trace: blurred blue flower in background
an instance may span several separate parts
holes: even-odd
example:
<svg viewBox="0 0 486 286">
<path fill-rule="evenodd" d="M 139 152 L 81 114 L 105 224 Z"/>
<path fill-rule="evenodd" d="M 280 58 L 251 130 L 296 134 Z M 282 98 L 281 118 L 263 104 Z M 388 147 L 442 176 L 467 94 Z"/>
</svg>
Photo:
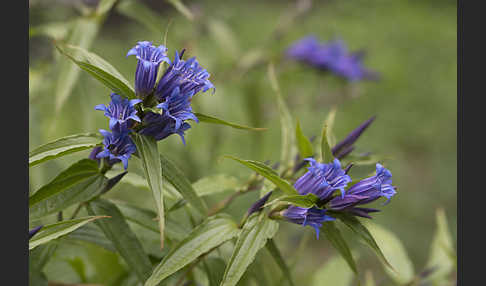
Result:
<svg viewBox="0 0 486 286">
<path fill-rule="evenodd" d="M 338 39 L 324 43 L 320 43 L 316 36 L 311 35 L 301 39 L 293 44 L 288 48 L 286 53 L 288 57 L 305 63 L 325 71 L 329 71 L 350 81 L 369 80 L 375 80 L 379 78 L 378 73 L 367 69 L 363 66 L 362 61 L 364 54 L 362 51 L 351 53 L 349 53 L 345 44 L 342 40 Z"/>
<path fill-rule="evenodd" d="M 128 128 L 128 120 L 132 119 L 133 121 L 141 122 L 140 118 L 136 115 L 137 111 L 134 107 L 134 105 L 139 103 L 142 101 L 139 99 L 128 100 L 127 98 L 123 98 L 119 95 L 115 93 L 111 93 L 111 101 L 108 106 L 101 104 L 95 106 L 95 109 L 104 111 L 104 115 L 110 119 L 109 124 L 109 128 L 112 129 L 114 128 L 115 124 L 119 123 L 120 125 L 124 125 Z"/>
<path fill-rule="evenodd" d="M 317 238 L 319 238 L 319 232 L 323 222 L 328 221 L 332 221 L 336 219 L 332 217 L 327 215 L 326 214 L 326 209 L 320 209 L 315 207 L 311 208 L 304 208 L 292 205 L 288 208 L 282 213 L 283 217 L 290 222 L 305 226 L 309 225 L 315 229 Z"/>
<path fill-rule="evenodd" d="M 157 47 L 153 46 L 151 42 L 147 41 L 141 41 L 134 47 L 128 51 L 127 56 L 134 55 L 137 57 L 138 61 L 135 76 L 135 93 L 141 98 L 143 98 L 151 93 L 155 86 L 158 71 L 160 63 L 164 62 L 164 61 L 170 64 L 170 60 L 167 56 L 167 49 L 165 46 L 161 45 Z"/>
</svg>

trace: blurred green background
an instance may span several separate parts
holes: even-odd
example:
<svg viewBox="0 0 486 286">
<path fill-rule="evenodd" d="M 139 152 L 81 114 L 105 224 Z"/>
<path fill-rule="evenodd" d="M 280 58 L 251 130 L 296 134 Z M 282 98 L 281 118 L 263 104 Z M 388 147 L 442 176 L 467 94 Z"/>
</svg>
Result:
<svg viewBox="0 0 486 286">
<path fill-rule="evenodd" d="M 159 17 L 140 17 L 148 26 L 127 16 L 133 10 L 115 6 L 105 19 L 89 49 L 112 63 L 129 81 L 133 83 L 136 61 L 134 57 L 125 58 L 127 51 L 139 41 L 146 40 L 162 45 L 167 25 L 171 20 L 166 45 L 172 58 L 175 50 L 186 49 L 186 57 L 196 56 L 201 65 L 209 71 L 216 90 L 215 94 L 199 94 L 193 100 L 193 110 L 246 125 L 269 128 L 264 132 L 249 132 L 205 123 L 193 124 L 186 136 L 187 145 L 182 145 L 178 136 L 172 136 L 159 143 L 159 150 L 175 161 L 193 182 L 207 175 L 223 173 L 233 175 L 244 180 L 252 173 L 234 161 L 220 159 L 227 154 L 251 160 L 278 162 L 280 155 L 280 125 L 275 95 L 268 80 L 266 64 L 257 64 L 262 60 L 274 60 L 280 87 L 294 119 L 298 119 L 306 136 L 318 136 L 331 106 L 338 105 L 334 131 L 338 141 L 363 121 L 376 114 L 377 119 L 358 141 L 356 153 L 369 151 L 391 157 L 384 164 L 391 170 L 398 193 L 382 211 L 374 216 L 374 221 L 395 233 L 402 241 L 418 272 L 425 266 L 435 227 L 435 210 L 444 207 L 455 244 L 456 232 L 456 98 L 456 1 L 296 1 L 232 1 L 184 1 L 195 17 L 192 22 L 164 1 L 141 1 Z M 57 52 L 49 38 L 31 33 L 29 52 L 30 95 L 29 116 L 29 145 L 31 149 L 62 136 L 108 128 L 107 119 L 93 106 L 109 102 L 110 91 L 82 71 L 62 108 L 57 113 L 55 103 L 62 67 L 69 62 Z M 346 85 L 334 78 L 284 58 L 284 51 L 292 42 L 312 33 L 324 41 L 340 36 L 351 50 L 366 50 L 365 65 L 383 76 L 379 82 L 362 82 Z M 97 1 L 46 1 L 29 1 L 30 28 L 72 20 L 82 14 L 81 3 L 90 6 Z M 30 168 L 30 189 L 35 190 L 53 178 L 76 159 L 88 156 L 89 152 L 85 151 Z M 297 275 L 304 277 L 318 268 L 334 250 L 322 237 L 320 241 L 310 238 Z M 296 225 L 282 224 L 276 241 L 285 255 L 290 257 L 303 230 Z M 129 200 L 151 207 L 151 193 L 121 185 L 111 192 L 113 197 Z M 239 218 L 257 197 L 259 193 L 249 193 L 233 203 L 228 211 Z M 378 262 L 369 251 L 363 251 L 359 265 L 375 269 Z M 373 166 L 367 166 L 363 172 L 373 171 Z M 299 17 L 292 18 L 299 10 L 304 11 Z M 62 35 L 62 27 L 56 30 Z"/>
</svg>

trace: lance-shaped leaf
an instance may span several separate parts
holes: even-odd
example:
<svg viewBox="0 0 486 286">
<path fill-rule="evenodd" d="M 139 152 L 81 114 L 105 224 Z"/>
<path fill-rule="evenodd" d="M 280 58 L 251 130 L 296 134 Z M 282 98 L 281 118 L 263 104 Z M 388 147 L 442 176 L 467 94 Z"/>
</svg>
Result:
<svg viewBox="0 0 486 286">
<path fill-rule="evenodd" d="M 206 204 L 202 198 L 198 196 L 191 183 L 179 168 L 171 161 L 166 157 L 160 154 L 160 160 L 163 170 L 162 174 L 164 178 L 170 182 L 174 187 L 183 197 L 189 204 L 191 204 L 201 217 L 205 216 L 208 210 Z"/>
<path fill-rule="evenodd" d="M 205 271 L 208 278 L 209 286 L 219 286 L 219 285 L 224 274 L 224 272 L 226 265 L 224 260 L 220 258 L 214 257 L 208 257 L 210 258 L 205 258 L 202 263 L 203 263 L 203 268 Z"/>
<path fill-rule="evenodd" d="M 71 60 L 82 69 L 88 72 L 92 76 L 116 93 L 127 97 L 130 99 L 136 98 L 134 91 L 129 82 L 109 63 L 96 54 L 87 51 L 80 47 L 63 44 L 57 44 L 56 47 L 60 52 Z"/>
<path fill-rule="evenodd" d="M 435 270 L 427 277 L 427 281 L 432 281 L 437 285 L 443 285 L 447 279 L 450 272 L 454 270 L 456 261 L 455 252 L 453 247 L 451 235 L 449 229 L 445 212 L 442 208 L 436 211 L 436 230 L 431 245 L 427 267 Z"/>
<path fill-rule="evenodd" d="M 133 138 L 136 145 L 138 154 L 141 160 L 145 175 L 145 177 L 152 191 L 158 213 L 159 222 L 160 238 L 161 248 L 163 248 L 164 242 L 165 214 L 164 216 L 163 186 L 163 176 L 162 166 L 159 158 L 159 154 L 156 140 L 152 137 L 135 134 Z"/>
<path fill-rule="evenodd" d="M 294 140 L 293 121 L 287 106 L 282 96 L 275 73 L 275 70 L 273 64 L 269 64 L 268 69 L 268 75 L 272 89 L 275 93 L 277 97 L 277 101 L 280 119 L 281 127 L 281 143 L 282 141 L 281 158 L 282 164 L 285 166 L 290 164 L 295 152 Z"/>
<path fill-rule="evenodd" d="M 390 263 L 386 259 L 384 255 L 371 234 L 365 226 L 354 216 L 350 214 L 339 212 L 330 214 L 340 220 L 346 225 L 368 245 L 376 254 L 380 258 L 383 263 L 395 271 Z"/>
<path fill-rule="evenodd" d="M 273 183 L 277 187 L 281 189 L 282 191 L 288 195 L 298 195 L 298 191 L 290 184 L 285 180 L 279 177 L 279 175 L 272 169 L 268 166 L 260 162 L 249 160 L 244 160 L 231 156 L 226 155 L 228 156 L 224 156 L 234 160 L 240 163 L 253 170 Z"/>
<path fill-rule="evenodd" d="M 291 203 L 296 206 L 306 208 L 310 208 L 314 206 L 319 200 L 319 196 L 318 198 L 315 194 L 309 193 L 305 195 L 297 195 L 285 196 L 279 199 L 279 201 L 282 201 Z"/>
<path fill-rule="evenodd" d="M 236 190 L 240 185 L 238 179 L 232 176 L 224 174 L 219 174 L 217 175 L 213 175 L 206 177 L 200 179 L 192 184 L 194 189 L 199 196 L 206 196 L 215 194 L 230 190 Z"/>
<path fill-rule="evenodd" d="M 299 121 L 297 121 L 296 127 L 296 131 L 295 135 L 297 144 L 301 158 L 306 158 L 310 157 L 314 155 L 314 153 L 312 145 L 310 141 L 303 133 L 301 129 Z"/>
<path fill-rule="evenodd" d="M 396 283 L 403 284 L 410 282 L 414 277 L 414 270 L 413 265 L 400 239 L 394 234 L 388 230 L 378 225 L 368 221 L 367 220 L 364 224 L 375 239 L 377 243 L 380 247 L 384 255 L 396 271 L 392 271 L 389 267 L 385 267 L 385 271 Z"/>
<path fill-rule="evenodd" d="M 345 260 L 352 271 L 357 275 L 358 273 L 355 261 L 349 248 L 341 233 L 337 227 L 334 221 L 328 221 L 322 223 L 321 231 L 322 231 L 333 246 L 341 255 Z"/>
<path fill-rule="evenodd" d="M 128 265 L 137 275 L 141 282 L 146 280 L 150 275 L 152 268 L 151 263 L 141 244 L 123 217 L 117 206 L 110 202 L 102 199 L 98 199 L 88 203 L 86 207 L 89 214 L 92 215 L 101 215 L 110 216 L 110 219 L 96 221 L 96 223 L 102 230 L 107 238 L 109 239 Z"/>
<path fill-rule="evenodd" d="M 328 127 L 325 125 L 322 131 L 321 146 L 321 154 L 322 162 L 327 163 L 333 162 L 334 158 L 330 147 L 327 129 Z"/>
<path fill-rule="evenodd" d="M 57 248 L 57 241 L 51 241 L 51 242 L 39 246 L 29 251 L 29 285 L 47 286 L 47 278 L 42 271 L 49 259 L 54 253 Z"/>
<path fill-rule="evenodd" d="M 228 263 L 222 280 L 220 286 L 232 286 L 236 285 L 249 266 L 253 261 L 259 250 L 264 247 L 268 239 L 271 239 L 277 232 L 279 224 L 275 221 L 268 218 L 266 212 L 262 212 L 258 214 L 255 213 L 249 217 L 239 235 L 231 257 Z"/>
<path fill-rule="evenodd" d="M 67 234 L 92 221 L 102 218 L 105 218 L 109 216 L 91 216 L 72 220 L 62 221 L 57 223 L 45 225 L 29 242 L 29 250 L 33 249 L 39 245 L 43 244 Z"/>
<path fill-rule="evenodd" d="M 29 167 L 36 165 L 43 162 L 76 152 L 88 149 L 101 144 L 102 136 L 98 134 L 92 133 L 86 133 L 84 134 L 79 134 L 67 136 L 45 144 L 36 148 L 29 152 Z"/>
<path fill-rule="evenodd" d="M 327 116 L 325 122 L 326 127 L 327 125 L 327 136 L 329 145 L 332 146 L 335 144 L 335 136 L 333 132 L 334 122 L 335 122 L 335 118 L 337 111 L 337 107 L 335 106 L 333 106 L 329 112 Z"/>
<path fill-rule="evenodd" d="M 157 285 L 166 278 L 198 258 L 201 255 L 220 245 L 238 234 L 239 230 L 236 224 L 229 216 L 223 215 L 217 215 L 207 219 L 197 227 L 183 240 L 175 246 L 171 250 L 154 270 L 150 278 L 146 281 L 145 286 L 153 286 Z"/>
<path fill-rule="evenodd" d="M 29 211 L 30 219 L 39 218 L 52 213 L 57 212 L 77 203 L 81 203 L 89 200 L 103 192 L 108 185 L 108 179 L 104 175 L 99 172 L 97 162 L 89 159 L 82 159 L 69 167 L 50 182 L 42 187 L 29 198 Z"/>
<path fill-rule="evenodd" d="M 287 265 L 273 239 L 269 239 L 266 245 L 267 250 L 269 251 L 272 256 L 284 275 L 287 279 L 290 285 L 292 286 L 294 285 L 290 270 Z"/>
<path fill-rule="evenodd" d="M 160 34 L 165 23 L 162 22 L 163 17 L 155 12 L 140 1 L 130 0 L 121 1 L 117 6 L 116 10 L 120 13 L 144 25 L 155 33 Z"/>
<path fill-rule="evenodd" d="M 78 240 L 88 242 L 99 246 L 109 251 L 116 252 L 116 250 L 112 242 L 108 240 L 100 228 L 95 224 L 88 224 L 79 228 L 68 235 L 64 239 L 74 240 Z"/>
<path fill-rule="evenodd" d="M 229 122 L 215 117 L 199 113 L 195 113 L 196 116 L 200 122 L 223 125 L 229 126 L 233 128 L 238 129 L 256 131 L 265 131 L 266 129 L 267 128 L 263 128 L 251 127 L 247 126 Z"/>
</svg>

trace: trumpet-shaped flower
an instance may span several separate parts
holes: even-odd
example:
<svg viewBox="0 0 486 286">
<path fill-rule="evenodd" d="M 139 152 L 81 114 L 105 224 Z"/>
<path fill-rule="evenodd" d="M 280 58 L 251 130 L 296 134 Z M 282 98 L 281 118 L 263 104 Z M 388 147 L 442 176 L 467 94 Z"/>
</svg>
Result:
<svg viewBox="0 0 486 286">
<path fill-rule="evenodd" d="M 128 51 L 127 56 L 135 55 L 138 60 L 135 76 L 135 89 L 137 96 L 143 98 L 152 92 L 154 89 L 157 77 L 159 66 L 162 62 L 166 62 L 170 64 L 170 60 L 167 56 L 167 49 L 165 46 L 161 45 L 157 47 L 153 46 L 151 42 L 145 41 L 140 42 L 134 47 Z"/>
<path fill-rule="evenodd" d="M 111 132 L 101 129 L 99 131 L 104 137 L 103 143 L 104 147 L 103 151 L 99 152 L 96 156 L 96 158 L 107 158 L 111 161 L 121 161 L 126 170 L 128 166 L 128 160 L 132 154 L 136 152 L 136 147 L 129 135 L 130 130 L 122 128 L 123 127 L 117 124 Z"/>
<path fill-rule="evenodd" d="M 316 235 L 319 239 L 319 232 L 323 222 L 335 220 L 333 217 L 326 215 L 326 210 L 313 207 L 314 208 L 304 208 L 296 206 L 291 206 L 285 210 L 282 214 L 285 219 L 293 223 L 299 224 L 305 226 L 309 225 L 315 229 Z"/>
<path fill-rule="evenodd" d="M 341 167 L 340 161 L 336 158 L 332 163 L 326 164 L 318 163 L 317 161 L 311 158 L 306 159 L 309 163 L 308 171 L 295 182 L 294 187 L 298 190 L 301 195 L 305 195 L 309 193 L 313 193 L 321 199 L 319 200 L 327 200 L 336 190 L 340 190 L 342 195 L 344 195 L 344 189 L 351 180 L 350 178 Z"/>
<path fill-rule="evenodd" d="M 125 127 L 129 127 L 128 122 L 130 119 L 139 122 L 141 122 L 140 118 L 137 115 L 137 111 L 134 106 L 142 101 L 139 99 L 128 100 L 127 98 L 123 98 L 119 95 L 115 93 L 111 93 L 111 101 L 108 106 L 103 105 L 105 104 L 100 104 L 95 107 L 96 110 L 100 110 L 104 111 L 104 115 L 109 118 L 109 128 L 113 129 L 117 123 Z"/>
</svg>

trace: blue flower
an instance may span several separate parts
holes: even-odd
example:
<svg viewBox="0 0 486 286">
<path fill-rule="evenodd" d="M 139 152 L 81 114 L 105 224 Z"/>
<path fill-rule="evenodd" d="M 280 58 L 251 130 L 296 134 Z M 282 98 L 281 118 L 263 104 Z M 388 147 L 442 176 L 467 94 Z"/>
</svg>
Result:
<svg viewBox="0 0 486 286">
<path fill-rule="evenodd" d="M 44 225 L 39 225 L 41 226 L 38 226 L 30 230 L 29 231 L 29 241 L 43 226 Z"/>
<path fill-rule="evenodd" d="M 116 125 L 111 132 L 101 129 L 99 131 L 104 137 L 103 143 L 104 147 L 103 151 L 99 152 L 96 156 L 96 158 L 108 158 L 108 160 L 117 162 L 121 161 L 123 164 L 126 170 L 128 166 L 128 160 L 132 154 L 136 152 L 136 147 L 129 135 L 130 129 L 125 129 L 120 125 Z"/>
<path fill-rule="evenodd" d="M 138 122 L 141 122 L 140 118 L 136 115 L 137 111 L 134 106 L 142 101 L 139 99 L 128 100 L 127 98 L 123 98 L 119 95 L 115 93 L 111 93 L 111 101 L 108 106 L 101 104 L 95 106 L 95 109 L 104 111 L 104 115 L 110 119 L 109 124 L 109 128 L 112 130 L 117 123 L 129 127 L 127 123 L 131 119 Z"/>
<path fill-rule="evenodd" d="M 336 158 L 332 163 L 326 164 L 318 163 L 317 161 L 311 158 L 306 159 L 309 163 L 308 171 L 295 182 L 294 186 L 302 196 L 312 192 L 322 200 L 328 199 L 336 190 L 340 190 L 342 195 L 344 195 L 344 189 L 351 180 L 350 178 L 341 167 L 340 161 Z"/>
<path fill-rule="evenodd" d="M 339 39 L 325 43 L 320 43 L 315 36 L 307 36 L 290 46 L 287 51 L 287 55 L 291 58 L 308 64 L 324 71 L 330 71 L 350 81 L 356 81 L 366 79 L 378 79 L 378 74 L 367 69 L 362 65 L 363 52 L 348 53 L 346 46 L 343 41 Z"/>
<path fill-rule="evenodd" d="M 156 106 L 162 109 L 162 114 L 159 114 L 151 112 L 146 115 L 143 120 L 143 125 L 146 126 L 140 133 L 146 135 L 152 136 L 157 140 L 161 140 L 175 133 L 181 136 L 182 141 L 185 145 L 184 132 L 192 126 L 184 121 L 191 119 L 198 122 L 197 117 L 192 113 L 191 102 L 193 91 L 187 91 L 186 93 L 182 93 L 180 87 L 175 87 L 171 92 L 170 96 L 166 97 L 164 102 Z"/>
<path fill-rule="evenodd" d="M 342 159 L 352 151 L 354 150 L 354 146 L 353 145 L 370 124 L 375 120 L 376 116 L 374 116 L 364 122 L 355 129 L 350 133 L 349 133 L 347 137 L 338 143 L 332 148 L 332 152 L 335 157 L 339 159 Z"/>
<path fill-rule="evenodd" d="M 309 225 L 315 229 L 317 238 L 319 238 L 319 232 L 323 222 L 328 221 L 332 221 L 336 219 L 325 214 L 327 210 L 313 207 L 314 208 L 304 208 L 292 205 L 282 213 L 283 217 L 287 220 L 293 223 L 299 224 L 305 226 Z"/>
<path fill-rule="evenodd" d="M 143 98 L 152 92 L 155 86 L 159 66 L 161 62 L 166 62 L 170 64 L 170 60 L 167 56 L 167 49 L 165 46 L 161 45 L 157 47 L 153 46 L 151 42 L 145 41 L 140 42 L 134 47 L 128 51 L 127 56 L 134 55 L 136 56 L 138 60 L 135 78 L 135 89 L 137 96 Z"/>
<path fill-rule="evenodd" d="M 196 94 L 200 91 L 206 92 L 209 89 L 214 89 L 214 86 L 208 79 L 210 75 L 207 71 L 200 66 L 195 57 L 192 58 L 186 61 L 182 60 L 183 51 L 180 56 L 176 50 L 174 59 L 161 78 L 156 89 L 155 94 L 160 102 L 162 102 L 171 95 L 174 89 L 178 87 L 181 93 L 186 94 L 191 93 Z"/>
<path fill-rule="evenodd" d="M 392 181 L 391 179 L 392 175 L 390 171 L 382 166 L 381 164 L 377 163 L 376 166 L 376 175 L 370 177 L 362 180 L 350 187 L 344 197 L 335 197 L 330 202 L 330 209 L 337 210 L 344 210 L 350 209 L 358 205 L 366 204 L 376 200 L 381 197 L 387 198 L 386 204 L 396 194 L 395 187 L 391 185 Z"/>
</svg>

